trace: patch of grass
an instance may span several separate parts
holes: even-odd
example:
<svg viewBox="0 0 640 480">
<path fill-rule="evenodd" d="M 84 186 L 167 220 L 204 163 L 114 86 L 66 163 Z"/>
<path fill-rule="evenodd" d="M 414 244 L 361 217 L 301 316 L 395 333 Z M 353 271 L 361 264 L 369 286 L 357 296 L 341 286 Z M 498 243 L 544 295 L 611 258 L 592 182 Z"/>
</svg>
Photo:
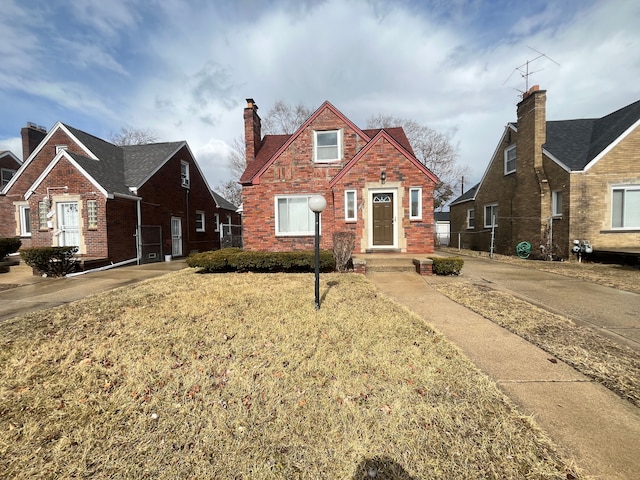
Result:
<svg viewBox="0 0 640 480">
<path fill-rule="evenodd" d="M 487 286 L 463 282 L 432 285 L 441 293 L 534 344 L 615 392 L 635 405 L 640 407 L 640 354 L 628 347 L 623 346 L 599 335 L 589 328 L 579 326 L 562 316 L 547 311 L 507 293 L 495 290 Z"/>
<path fill-rule="evenodd" d="M 562 479 L 578 477 L 532 420 L 519 414 L 495 385 L 442 337 L 401 306 L 380 296 L 363 275 L 322 275 L 322 309 L 314 311 L 313 274 L 234 274 L 202 275 L 186 270 L 47 311 L 16 318 L 0 325 L 0 469 L 7 478 L 203 478 L 362 479 L 370 468 L 377 468 L 377 478 L 472 479 Z"/>
</svg>

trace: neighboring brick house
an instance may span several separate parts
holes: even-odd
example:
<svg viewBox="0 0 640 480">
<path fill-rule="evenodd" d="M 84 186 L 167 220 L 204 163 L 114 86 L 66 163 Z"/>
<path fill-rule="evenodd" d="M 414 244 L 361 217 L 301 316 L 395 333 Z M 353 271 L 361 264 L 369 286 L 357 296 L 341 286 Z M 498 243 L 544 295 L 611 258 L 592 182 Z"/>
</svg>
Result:
<svg viewBox="0 0 640 480">
<path fill-rule="evenodd" d="M 254 100 L 248 99 L 244 113 L 247 167 L 240 180 L 242 187 L 244 248 L 250 250 L 280 251 L 312 249 L 314 244 L 314 215 L 308 207 L 308 199 L 315 194 L 323 195 L 328 204 L 321 216 L 321 248 L 332 249 L 334 232 L 349 231 L 356 233 L 355 253 L 392 251 L 414 253 L 432 253 L 434 248 L 434 187 L 439 179 L 417 160 L 402 128 L 361 130 L 331 104 L 325 101 L 293 135 L 261 135 L 261 122 Z"/>
<path fill-rule="evenodd" d="M 8 184 L 11 179 L 15 174 L 21 165 L 22 162 L 10 151 L 0 151 L 0 192 Z"/>
<path fill-rule="evenodd" d="M 462 248 L 490 251 L 492 229 L 494 233 L 494 252 L 513 255 L 518 243 L 525 241 L 531 243 L 533 255 L 550 255 L 568 259 L 574 240 L 590 241 L 595 251 L 639 250 L 640 243 L 640 100 L 601 118 L 554 121 L 546 121 L 546 92 L 536 86 L 526 92 L 517 108 L 517 122 L 507 125 L 480 183 L 452 202 L 450 209 L 452 244 L 457 247 L 459 237 Z"/>
<path fill-rule="evenodd" d="M 87 264 L 91 261 L 102 263 L 138 260 L 143 263 L 163 260 L 165 255 L 180 257 L 195 251 L 213 250 L 220 247 L 220 235 L 216 230 L 216 219 L 228 213 L 227 206 L 217 207 L 216 200 L 185 141 L 120 147 L 62 123 L 57 123 L 48 133 L 30 124 L 22 130 L 24 162 L 0 194 L 0 236 L 20 236 L 24 247 L 78 245 L 80 255 Z"/>
</svg>

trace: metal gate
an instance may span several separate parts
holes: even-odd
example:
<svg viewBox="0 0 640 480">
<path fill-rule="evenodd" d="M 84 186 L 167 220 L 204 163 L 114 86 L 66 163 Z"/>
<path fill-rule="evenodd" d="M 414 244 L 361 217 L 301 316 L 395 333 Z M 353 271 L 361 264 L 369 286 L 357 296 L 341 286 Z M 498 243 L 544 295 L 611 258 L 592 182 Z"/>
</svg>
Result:
<svg viewBox="0 0 640 480">
<path fill-rule="evenodd" d="M 161 261 L 163 257 L 162 246 L 162 230 L 161 226 L 141 226 L 141 264 L 157 262 Z"/>
</svg>

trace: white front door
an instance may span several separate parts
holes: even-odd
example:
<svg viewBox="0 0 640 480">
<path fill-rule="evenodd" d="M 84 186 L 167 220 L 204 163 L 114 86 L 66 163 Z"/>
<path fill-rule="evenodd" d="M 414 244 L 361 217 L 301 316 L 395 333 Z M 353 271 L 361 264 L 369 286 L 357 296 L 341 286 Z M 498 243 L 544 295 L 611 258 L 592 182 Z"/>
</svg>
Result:
<svg viewBox="0 0 640 480">
<path fill-rule="evenodd" d="M 58 246 L 79 246 L 80 242 L 79 235 L 79 215 L 78 202 L 61 202 L 57 204 L 58 226 L 59 233 L 58 240 Z"/>
<path fill-rule="evenodd" d="M 181 218 L 173 217 L 171 219 L 172 249 L 172 256 L 177 257 L 182 256 L 183 252 L 182 243 L 182 226 Z"/>
</svg>

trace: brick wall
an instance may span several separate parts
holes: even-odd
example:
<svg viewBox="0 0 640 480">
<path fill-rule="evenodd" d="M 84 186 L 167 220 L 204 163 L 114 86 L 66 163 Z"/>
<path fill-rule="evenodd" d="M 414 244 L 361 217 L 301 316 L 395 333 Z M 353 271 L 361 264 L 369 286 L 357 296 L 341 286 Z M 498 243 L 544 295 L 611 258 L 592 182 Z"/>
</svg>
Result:
<svg viewBox="0 0 640 480">
<path fill-rule="evenodd" d="M 575 172 L 571 174 L 570 204 L 571 214 L 571 237 L 568 242 L 574 239 L 589 240 L 595 248 L 602 250 L 631 247 L 636 248 L 640 245 L 640 230 L 630 231 L 616 231 L 611 228 L 611 214 L 612 208 L 611 191 L 613 186 L 626 185 L 640 185 L 640 165 L 638 161 L 638 157 L 640 150 L 640 129 L 636 128 L 617 145 L 595 164 L 585 172 Z"/>
<path fill-rule="evenodd" d="M 398 217 L 402 223 L 399 229 L 399 246 L 403 251 L 429 253 L 433 251 L 434 232 L 433 209 L 433 183 L 402 155 L 386 140 L 377 145 L 331 189 L 328 184 L 350 159 L 354 157 L 365 144 L 365 140 L 327 108 L 294 141 L 287 149 L 262 175 L 259 184 L 243 187 L 243 227 L 244 245 L 247 250 L 264 250 L 275 251 L 313 249 L 314 236 L 276 236 L 275 213 L 275 195 L 306 195 L 321 194 L 327 199 L 327 206 L 321 221 L 322 229 L 321 248 L 332 249 L 332 236 L 335 231 L 352 230 L 357 236 L 356 252 L 367 249 L 365 209 L 368 189 L 381 186 L 380 179 L 381 169 L 387 172 L 386 188 L 398 188 Z M 313 130 L 342 129 L 344 161 L 338 164 L 318 164 L 313 162 Z M 423 217 L 421 221 L 408 221 L 409 187 L 422 187 Z M 345 189 L 356 189 L 358 193 L 358 220 L 354 222 L 344 222 L 344 193 Z"/>
</svg>

